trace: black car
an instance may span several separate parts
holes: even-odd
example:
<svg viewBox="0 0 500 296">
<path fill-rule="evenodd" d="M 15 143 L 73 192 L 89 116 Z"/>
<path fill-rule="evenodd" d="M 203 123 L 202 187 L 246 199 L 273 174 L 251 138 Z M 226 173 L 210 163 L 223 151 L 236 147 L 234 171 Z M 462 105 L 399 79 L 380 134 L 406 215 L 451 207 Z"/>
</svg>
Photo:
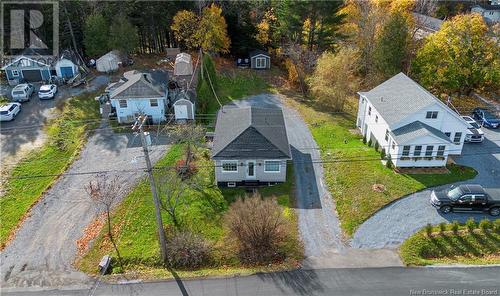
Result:
<svg viewBox="0 0 500 296">
<path fill-rule="evenodd" d="M 460 185 L 458 186 L 453 186 L 447 190 L 437 191 L 433 190 L 431 194 L 431 204 L 445 214 L 455 211 L 470 211 L 486 212 L 493 216 L 498 216 L 500 213 L 500 191 L 494 192 L 491 190 L 485 190 L 481 185 Z"/>
<path fill-rule="evenodd" d="M 481 108 L 475 108 L 472 114 L 473 118 L 477 120 L 481 125 L 490 128 L 498 128 L 500 125 L 500 120 L 496 115 L 489 111 Z"/>
</svg>

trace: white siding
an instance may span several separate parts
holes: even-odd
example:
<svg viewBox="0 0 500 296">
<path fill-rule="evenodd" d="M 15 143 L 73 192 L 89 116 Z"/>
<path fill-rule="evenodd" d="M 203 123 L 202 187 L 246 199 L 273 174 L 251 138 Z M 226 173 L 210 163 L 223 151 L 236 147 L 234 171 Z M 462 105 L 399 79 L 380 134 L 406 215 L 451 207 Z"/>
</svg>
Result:
<svg viewBox="0 0 500 296">
<path fill-rule="evenodd" d="M 409 144 L 401 145 L 396 144 L 394 149 L 391 148 L 389 152 L 395 166 L 402 167 L 441 167 L 446 165 L 448 155 L 450 150 L 456 149 L 456 145 L 443 142 L 434 137 L 429 136 L 425 136 L 416 139 Z M 441 144 L 442 145 L 446 146 L 442 160 L 437 157 L 438 148 Z M 432 159 L 426 159 L 426 150 L 428 146 L 433 146 Z M 408 156 L 403 156 L 403 147 L 407 145 L 410 146 L 410 152 Z M 420 156 L 414 156 L 416 146 L 422 146 Z M 410 159 L 405 160 L 404 157 L 408 157 Z M 415 157 L 421 158 L 416 161 Z"/>
<path fill-rule="evenodd" d="M 286 182 L 286 172 L 287 164 L 286 160 L 281 160 L 280 172 L 266 172 L 264 169 L 264 162 L 267 160 L 259 159 L 256 160 L 255 171 L 255 178 L 247 178 L 247 165 L 246 167 L 247 159 L 243 160 L 237 160 L 238 166 L 238 172 L 224 172 L 221 167 L 223 162 L 227 161 L 225 160 L 216 160 L 215 163 L 216 167 L 215 168 L 216 182 L 241 182 L 247 180 L 257 181 L 264 182 Z M 228 161 L 235 161 L 235 160 L 226 160 Z"/>
<path fill-rule="evenodd" d="M 166 100 L 164 97 L 157 97 L 148 99 L 144 98 L 138 99 L 131 98 L 127 99 L 127 108 L 121 108 L 119 104 L 118 99 L 112 99 L 111 101 L 112 105 L 116 108 L 118 121 L 120 123 L 127 123 L 132 122 L 137 114 L 143 113 L 147 115 L 152 116 L 154 123 L 158 123 L 165 120 L 165 116 Z M 150 99 L 158 99 L 158 106 L 154 107 L 150 107 Z"/>
</svg>

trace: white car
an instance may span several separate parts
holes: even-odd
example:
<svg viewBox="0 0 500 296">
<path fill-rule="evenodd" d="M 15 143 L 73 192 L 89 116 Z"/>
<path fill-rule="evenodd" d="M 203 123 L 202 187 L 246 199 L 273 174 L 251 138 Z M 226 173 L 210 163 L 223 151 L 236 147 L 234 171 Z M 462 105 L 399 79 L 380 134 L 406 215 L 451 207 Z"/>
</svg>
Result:
<svg viewBox="0 0 500 296">
<path fill-rule="evenodd" d="M 42 85 L 39 90 L 38 93 L 39 100 L 40 99 L 50 99 L 54 98 L 56 93 L 57 93 L 57 86 L 54 84 L 50 84 L 46 85 Z"/>
<path fill-rule="evenodd" d="M 484 139 L 484 132 L 482 131 L 480 126 L 472 117 L 468 116 L 462 116 L 462 117 L 469 125 L 469 132 L 465 137 L 465 142 L 482 142 Z"/>
<path fill-rule="evenodd" d="M 34 87 L 32 84 L 28 83 L 22 83 L 24 84 L 19 84 L 14 87 L 11 92 L 12 100 L 12 101 L 21 102 L 25 102 L 30 100 L 30 98 L 34 91 Z"/>
<path fill-rule="evenodd" d="M 19 103 L 9 103 L 0 107 L 0 121 L 10 121 L 14 119 L 21 110 L 21 104 Z"/>
</svg>

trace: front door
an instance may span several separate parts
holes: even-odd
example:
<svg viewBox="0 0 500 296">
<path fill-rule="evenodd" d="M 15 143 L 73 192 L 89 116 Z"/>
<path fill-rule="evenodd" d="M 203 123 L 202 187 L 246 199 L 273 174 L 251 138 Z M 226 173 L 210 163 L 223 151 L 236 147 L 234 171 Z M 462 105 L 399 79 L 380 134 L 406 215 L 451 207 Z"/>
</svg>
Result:
<svg viewBox="0 0 500 296">
<path fill-rule="evenodd" d="M 247 161 L 247 178 L 251 179 L 255 178 L 255 161 Z"/>
</svg>

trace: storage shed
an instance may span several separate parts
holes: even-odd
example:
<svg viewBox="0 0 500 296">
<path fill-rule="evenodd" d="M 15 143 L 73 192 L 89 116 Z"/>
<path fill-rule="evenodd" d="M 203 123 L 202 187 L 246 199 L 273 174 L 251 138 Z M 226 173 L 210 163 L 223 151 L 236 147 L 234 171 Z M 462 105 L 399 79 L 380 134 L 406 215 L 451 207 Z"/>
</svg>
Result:
<svg viewBox="0 0 500 296">
<path fill-rule="evenodd" d="M 96 67 L 97 71 L 101 72 L 105 72 L 107 73 L 117 71 L 121 62 L 121 56 L 119 52 L 115 50 L 109 52 L 98 59 L 97 59 L 96 63 Z"/>
<path fill-rule="evenodd" d="M 182 91 L 176 95 L 175 100 L 173 105 L 175 120 L 194 120 L 195 112 L 195 94 L 191 91 L 186 92 Z"/>
<path fill-rule="evenodd" d="M 174 75 L 178 76 L 191 75 L 193 74 L 193 67 L 191 55 L 190 55 L 186 53 L 178 53 L 175 60 L 174 71 Z"/>
<path fill-rule="evenodd" d="M 20 56 L 12 62 L 2 67 L 2 70 L 5 71 L 7 79 L 9 85 L 16 85 L 22 82 L 33 82 L 46 81 L 50 79 L 51 75 L 51 66 L 40 60 L 36 60 L 25 56 Z"/>
<path fill-rule="evenodd" d="M 55 66 L 56 73 L 58 77 L 69 79 L 73 77 L 79 73 L 78 66 L 73 62 L 70 59 L 62 58 L 57 61 L 57 62 Z"/>
<path fill-rule="evenodd" d="M 269 69 L 271 65 L 270 55 L 265 51 L 261 50 L 255 50 L 250 53 L 250 57 L 251 67 L 253 69 Z"/>
</svg>

